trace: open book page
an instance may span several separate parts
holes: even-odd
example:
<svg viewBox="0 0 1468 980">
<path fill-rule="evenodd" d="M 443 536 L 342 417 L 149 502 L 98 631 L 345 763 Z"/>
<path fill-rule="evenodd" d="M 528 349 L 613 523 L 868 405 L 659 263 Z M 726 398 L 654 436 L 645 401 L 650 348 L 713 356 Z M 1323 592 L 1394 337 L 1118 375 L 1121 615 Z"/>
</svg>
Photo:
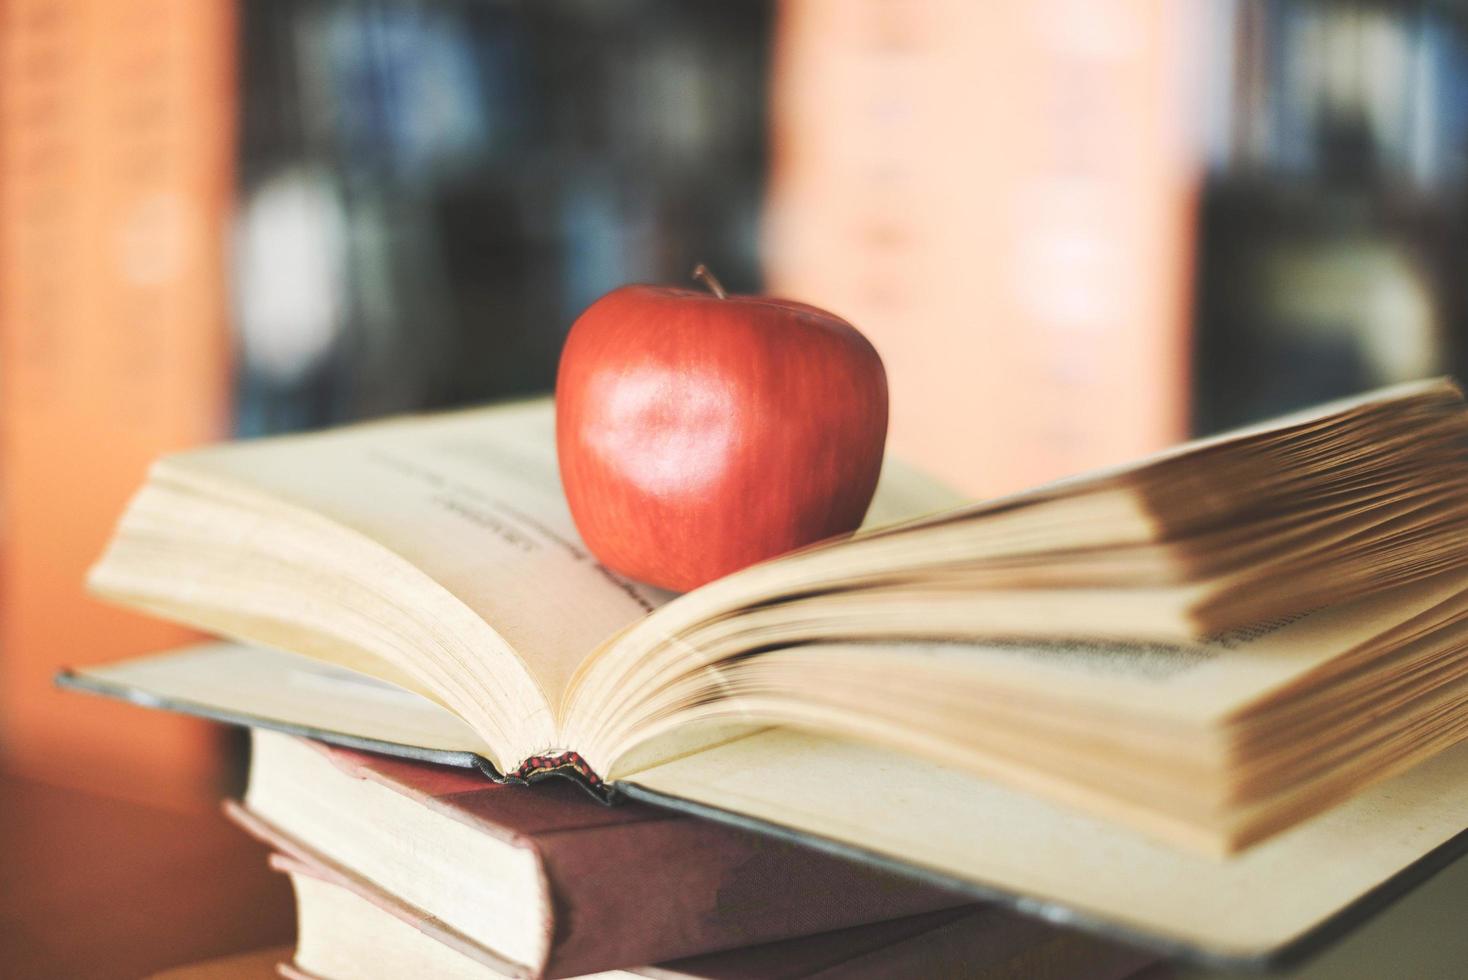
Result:
<svg viewBox="0 0 1468 980">
<path fill-rule="evenodd" d="M 1435 848 L 1461 833 L 1468 808 L 1468 744 L 1458 746 L 1227 862 L 1179 852 L 1137 834 L 950 769 L 856 745 L 783 730 L 768 730 L 629 775 L 630 793 L 670 805 L 691 800 L 716 819 L 749 819 L 832 843 L 835 849 L 887 858 L 1018 899 L 1053 918 L 1160 936 L 1168 941 L 1220 957 L 1256 958 L 1298 938 Z"/>
<path fill-rule="evenodd" d="M 889 456 L 884 459 L 877 487 L 861 527 L 862 532 L 906 522 L 923 516 L 951 510 L 967 503 L 968 499 L 956 491 L 915 468 Z"/>
<path fill-rule="evenodd" d="M 602 566 L 581 544 L 564 500 L 556 467 L 553 406 L 547 399 L 509 406 L 417 417 L 315 434 L 209 448 L 167 462 L 226 478 L 312 510 L 383 545 L 440 584 L 486 622 L 513 648 L 552 706 L 581 658 L 612 634 L 667 601 L 668 594 L 626 580 Z"/>
<path fill-rule="evenodd" d="M 1358 648 L 1367 648 L 1392 630 L 1435 627 L 1468 613 L 1468 573 L 1457 571 L 1363 599 L 1284 620 L 1263 623 L 1194 644 L 1105 641 L 1054 641 L 978 642 L 856 646 L 822 645 L 770 655 L 775 658 L 819 658 L 837 672 L 844 656 L 849 668 L 876 667 L 886 662 L 901 670 L 904 681 L 930 669 L 938 679 L 971 679 L 1000 692 L 1032 693 L 1053 707 L 1068 705 L 1134 717 L 1140 714 L 1195 726 L 1218 722 L 1299 681 Z"/>
<path fill-rule="evenodd" d="M 699 667 L 708 645 L 686 654 L 680 674 L 666 673 L 636 694 L 624 680 L 613 712 L 603 706 L 598 727 L 577 733 L 578 750 L 594 768 L 613 780 L 629 770 L 625 757 L 631 751 L 641 762 L 670 757 L 662 742 L 681 725 L 714 717 L 757 725 L 788 724 L 834 733 L 865 732 L 881 744 L 950 760 L 964 746 L 993 747 L 996 731 L 1033 731 L 1053 741 L 1073 735 L 1075 753 L 1096 757 L 1100 748 L 1087 748 L 1102 731 L 1112 746 L 1127 744 L 1151 758 L 1164 749 L 1193 753 L 1216 744 L 1236 716 L 1301 685 L 1319 686 L 1320 675 L 1363 659 L 1379 663 L 1384 656 L 1421 660 L 1455 639 L 1438 631 L 1468 614 L 1468 573 L 1458 571 L 1367 598 L 1189 644 L 1112 640 L 833 640 L 778 647 L 772 631 L 762 653 Z M 1361 684 L 1324 692 L 1335 703 Z"/>
<path fill-rule="evenodd" d="M 565 684 L 582 659 L 610 636 L 665 603 L 672 594 L 631 581 L 606 568 L 583 546 L 566 505 L 557 470 L 553 402 L 543 399 L 517 404 L 354 426 L 327 432 L 209 448 L 170 459 L 164 464 L 225 479 L 316 512 L 383 545 L 444 587 L 496 631 L 515 651 L 553 708 L 559 704 Z M 957 496 L 907 467 L 892 462 L 885 469 L 870 515 L 873 521 L 900 520 L 954 504 Z"/>
</svg>

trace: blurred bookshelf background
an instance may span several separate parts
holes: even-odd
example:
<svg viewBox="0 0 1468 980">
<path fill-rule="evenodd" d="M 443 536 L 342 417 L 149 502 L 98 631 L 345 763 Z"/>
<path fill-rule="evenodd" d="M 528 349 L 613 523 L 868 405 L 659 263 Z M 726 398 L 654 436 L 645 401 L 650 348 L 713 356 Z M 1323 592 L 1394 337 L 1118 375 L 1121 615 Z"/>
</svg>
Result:
<svg viewBox="0 0 1468 980">
<path fill-rule="evenodd" d="M 258 435 L 549 391 L 562 338 L 580 309 L 624 281 L 682 282 L 701 260 L 737 292 L 766 290 L 835 309 L 870 335 L 890 368 L 893 449 L 975 495 L 990 495 L 1145 453 L 1172 442 L 1395 381 L 1468 368 L 1468 10 L 1460 4 L 1291 0 L 1049 0 L 978 5 L 962 0 L 623 0 L 352 0 L 0 0 L 0 769 L 183 809 L 207 807 L 238 770 L 236 744 L 206 726 L 54 692 L 54 670 L 186 641 L 187 635 L 86 599 L 80 584 L 126 498 L 157 453 L 217 438 Z"/>
</svg>

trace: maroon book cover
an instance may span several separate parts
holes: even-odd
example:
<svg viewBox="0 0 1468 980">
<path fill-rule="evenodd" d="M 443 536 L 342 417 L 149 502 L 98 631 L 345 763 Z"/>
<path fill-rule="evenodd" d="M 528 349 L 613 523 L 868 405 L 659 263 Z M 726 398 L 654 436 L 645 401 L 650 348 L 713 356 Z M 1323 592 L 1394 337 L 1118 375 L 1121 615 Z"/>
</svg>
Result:
<svg viewBox="0 0 1468 980">
<path fill-rule="evenodd" d="M 807 936 L 630 969 L 629 973 L 666 980 L 855 980 L 860 978 L 965 976 L 977 979 L 1043 976 L 1056 980 L 1122 980 L 1157 959 L 1154 955 L 1061 928 L 989 905 L 970 905 Z M 308 860 L 277 854 L 270 861 L 275 870 L 294 875 L 309 875 L 345 889 L 495 973 L 505 973 L 505 963 L 493 953 L 419 909 L 380 890 L 366 880 Z M 296 963 L 281 963 L 280 973 L 297 980 L 320 980 Z"/>
<path fill-rule="evenodd" d="M 549 940 L 545 963 L 521 964 L 500 960 L 500 969 L 556 978 L 648 964 L 878 922 L 971 903 L 971 899 L 882 870 L 771 837 L 636 803 L 610 807 L 598 804 L 571 782 L 547 782 L 534 788 L 489 783 L 476 772 L 310 743 L 353 777 L 375 781 L 443 815 L 534 853 L 551 900 L 544 924 Z M 228 803 L 225 810 L 241 825 L 283 853 L 346 877 L 359 877 L 356 870 L 337 866 L 238 804 Z"/>
</svg>

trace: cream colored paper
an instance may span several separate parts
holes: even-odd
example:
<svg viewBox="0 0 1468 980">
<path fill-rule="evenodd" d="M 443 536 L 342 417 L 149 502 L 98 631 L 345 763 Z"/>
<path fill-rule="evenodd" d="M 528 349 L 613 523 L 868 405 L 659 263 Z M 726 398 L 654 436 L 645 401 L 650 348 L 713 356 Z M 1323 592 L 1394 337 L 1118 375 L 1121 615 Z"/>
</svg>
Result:
<svg viewBox="0 0 1468 980">
<path fill-rule="evenodd" d="M 1461 745 L 1239 856 L 1223 862 L 1182 853 L 1136 834 L 952 770 L 878 750 L 772 729 L 627 776 L 636 785 L 869 851 L 985 886 L 1075 908 L 1088 917 L 1229 956 L 1253 957 L 1291 941 L 1468 826 L 1468 744 Z"/>
<path fill-rule="evenodd" d="M 580 542 L 561 491 L 555 456 L 553 405 L 543 400 L 520 405 L 452 413 L 191 453 L 168 464 L 226 479 L 306 508 L 378 542 L 449 591 L 507 641 L 552 706 L 579 661 L 610 635 L 666 602 L 668 594 L 627 580 L 603 567 Z"/>
</svg>

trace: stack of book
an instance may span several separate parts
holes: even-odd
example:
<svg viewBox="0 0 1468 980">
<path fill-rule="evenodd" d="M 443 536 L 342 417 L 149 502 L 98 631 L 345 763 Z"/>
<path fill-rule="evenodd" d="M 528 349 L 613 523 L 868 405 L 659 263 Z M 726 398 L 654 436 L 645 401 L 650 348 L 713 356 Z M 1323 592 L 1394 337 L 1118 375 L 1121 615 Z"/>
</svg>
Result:
<svg viewBox="0 0 1468 980">
<path fill-rule="evenodd" d="M 90 583 L 103 596 L 260 647 L 221 643 L 68 673 L 69 686 L 415 761 L 391 762 L 262 733 L 244 820 L 281 849 L 303 892 L 303 926 L 344 918 L 321 912 L 320 894 L 401 914 L 461 953 L 535 972 L 581 948 L 596 952 L 554 968 L 584 970 L 651 962 L 934 910 L 935 894 L 843 880 L 830 855 L 1167 950 L 1251 965 L 1304 955 L 1468 848 L 1468 410 L 1455 384 L 1440 380 L 1394 388 L 988 503 L 953 507 L 942 488 L 895 464 L 885 471 L 868 528 L 673 596 L 611 574 L 579 542 L 556 476 L 552 405 L 530 402 L 195 451 L 160 460 L 125 514 Z M 724 835 L 676 860 L 676 835 Z M 491 935 L 464 909 L 501 909 Z M 489 866 L 521 877 L 481 891 Z M 636 945 L 640 934 L 686 943 Z"/>
<path fill-rule="evenodd" d="M 526 789 L 489 782 L 475 772 L 333 746 L 259 728 L 253 732 L 249 788 L 242 802 L 225 804 L 228 816 L 274 849 L 272 865 L 291 878 L 297 898 L 298 936 L 294 958 L 280 968 L 287 976 L 319 978 L 475 978 L 643 974 L 662 977 L 984 976 L 1126 977 L 1156 957 L 787 842 L 638 804 L 604 807 L 569 783 Z"/>
</svg>

